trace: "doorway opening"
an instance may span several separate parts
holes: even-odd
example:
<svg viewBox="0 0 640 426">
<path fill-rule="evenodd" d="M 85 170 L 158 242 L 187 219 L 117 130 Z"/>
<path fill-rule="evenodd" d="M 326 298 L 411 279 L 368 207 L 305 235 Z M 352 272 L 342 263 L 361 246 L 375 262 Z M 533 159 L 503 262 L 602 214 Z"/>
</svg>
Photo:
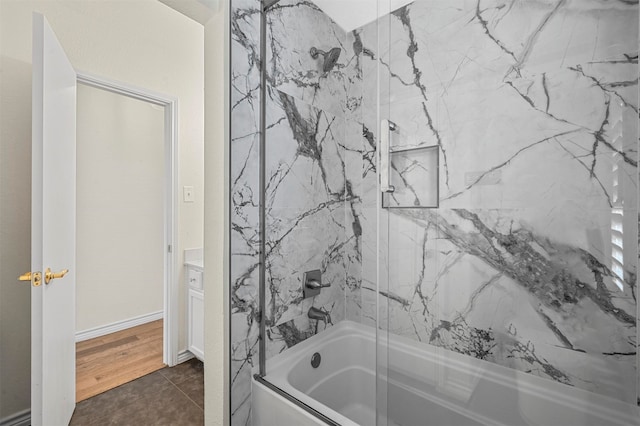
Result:
<svg viewBox="0 0 640 426">
<path fill-rule="evenodd" d="M 76 401 L 81 401 L 177 362 L 177 283 L 175 259 L 175 223 L 177 102 L 170 97 L 78 72 L 77 107 L 77 195 L 76 378 Z"/>
</svg>

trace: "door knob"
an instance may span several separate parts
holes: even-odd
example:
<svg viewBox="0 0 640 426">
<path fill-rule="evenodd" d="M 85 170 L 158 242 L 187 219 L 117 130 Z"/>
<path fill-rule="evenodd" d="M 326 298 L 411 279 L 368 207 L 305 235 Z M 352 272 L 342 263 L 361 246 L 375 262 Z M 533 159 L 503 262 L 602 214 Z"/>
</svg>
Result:
<svg viewBox="0 0 640 426">
<path fill-rule="evenodd" d="M 39 272 L 31 273 L 33 272 L 28 272 L 19 276 L 19 281 L 28 281 L 30 282 L 36 287 L 41 285 L 42 274 Z"/>
<path fill-rule="evenodd" d="M 45 284 L 49 284 L 50 281 L 54 279 L 58 279 L 63 277 L 70 271 L 67 269 L 65 269 L 57 273 L 53 273 L 50 268 L 47 268 L 45 272 Z"/>
</svg>

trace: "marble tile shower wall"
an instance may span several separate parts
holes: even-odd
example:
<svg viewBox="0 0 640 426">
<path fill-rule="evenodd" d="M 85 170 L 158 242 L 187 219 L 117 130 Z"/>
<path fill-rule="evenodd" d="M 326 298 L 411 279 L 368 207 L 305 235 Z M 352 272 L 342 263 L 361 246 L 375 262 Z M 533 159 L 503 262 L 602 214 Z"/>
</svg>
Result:
<svg viewBox="0 0 640 426">
<path fill-rule="evenodd" d="M 231 375 L 231 424 L 236 425 L 250 425 L 251 368 L 258 363 L 259 309 L 258 297 L 259 223 L 259 128 L 260 107 L 259 38 L 260 6 L 257 0 L 233 0 L 231 14 L 231 203 L 231 218 L 232 228 L 230 237 L 231 253 L 230 265 L 231 343 L 230 353 Z"/>
<path fill-rule="evenodd" d="M 353 48 L 354 36 L 346 33 L 311 2 L 282 0 L 267 13 L 266 186 L 266 276 L 267 358 L 323 330 L 327 325 L 307 318 L 307 312 L 312 305 L 330 313 L 333 324 L 346 318 L 347 300 L 360 301 L 356 294 L 360 280 L 360 225 L 357 220 L 360 198 L 357 192 L 361 185 L 361 152 L 349 145 L 360 145 L 361 130 L 350 121 L 361 100 L 349 98 L 355 80 L 361 77 L 358 53 Z M 259 311 L 258 289 L 259 217 L 259 171 L 260 39 L 259 34 L 260 2 L 255 0 L 232 0 L 232 81 L 231 164 L 232 170 L 231 301 L 232 319 L 231 330 L 232 424 L 250 424 L 250 403 L 251 369 L 258 363 Z M 318 297 L 302 300 L 302 273 L 314 269 L 321 269 L 324 283 L 332 283 Z M 323 54 L 315 59 L 309 54 L 312 46 L 325 52 L 338 47 L 341 53 L 335 65 L 325 71 Z M 349 142 L 345 136 L 348 130 L 354 135 Z"/>
<path fill-rule="evenodd" d="M 376 324 L 376 275 L 378 255 L 393 279 L 381 285 L 388 300 L 380 320 L 391 332 L 635 404 L 640 381 L 637 371 L 638 158 L 638 5 L 632 1 L 578 0 L 533 0 L 525 2 L 446 0 L 418 0 L 373 24 L 346 34 L 309 1 L 282 1 L 268 14 L 267 185 L 267 357 L 320 331 L 305 318 L 310 302 L 301 300 L 301 272 L 319 267 L 333 286 L 313 303 L 331 312 L 334 323 L 344 318 Z M 258 358 L 258 325 L 259 1 L 232 0 L 232 291 L 232 423 L 250 423 L 250 373 Z M 382 62 L 383 108 L 398 126 L 393 146 L 438 146 L 440 159 L 440 209 L 383 209 L 381 242 L 388 250 L 376 253 L 376 66 Z M 326 51 L 339 46 L 342 54 L 332 70 L 322 71 L 322 57 L 314 61 L 308 53 L 312 46 Z M 389 45 L 376 52 L 376 30 Z M 405 177 L 407 187 L 421 184 Z"/>
<path fill-rule="evenodd" d="M 362 321 L 375 323 L 376 267 L 376 221 L 375 126 L 375 76 L 377 61 L 383 64 L 382 108 L 399 127 L 392 137 L 393 147 L 439 146 L 440 205 L 438 209 L 383 209 L 382 247 L 389 247 L 379 255 L 389 267 L 389 282 L 381 283 L 387 307 L 379 321 L 394 333 L 634 404 L 639 401 L 637 317 L 638 199 L 638 3 L 633 1 L 575 0 L 535 0 L 518 2 L 498 0 L 418 0 L 379 21 L 355 32 L 364 45 L 362 58 L 364 139 L 362 207 Z M 425 182 L 412 182 L 408 175 L 402 184 L 416 193 L 409 207 L 420 203 L 417 187 Z M 390 43 L 376 53 L 376 30 Z"/>
<path fill-rule="evenodd" d="M 352 47 L 353 39 L 311 2 L 282 0 L 268 11 L 267 55 L 268 73 L 267 126 L 267 281 L 272 286 L 267 298 L 267 317 L 274 323 L 269 338 L 268 355 L 275 354 L 318 332 L 318 322 L 309 320 L 306 314 L 312 304 L 330 313 L 334 324 L 346 317 L 345 290 L 348 282 L 359 281 L 360 256 L 357 250 L 359 230 L 350 213 L 359 201 L 357 187 L 362 179 L 357 175 L 357 181 L 346 173 L 359 167 L 360 157 L 348 158 L 349 139 L 346 135 L 347 124 L 359 100 L 353 102 L 348 96 L 349 88 L 358 76 L 357 56 Z M 322 281 L 332 285 L 314 298 L 302 300 L 302 272 L 319 268 L 322 272 Z M 323 54 L 314 59 L 310 53 L 311 47 L 326 52 L 338 48 L 341 55 L 332 66 Z M 360 144 L 358 133 L 351 143 Z"/>
</svg>

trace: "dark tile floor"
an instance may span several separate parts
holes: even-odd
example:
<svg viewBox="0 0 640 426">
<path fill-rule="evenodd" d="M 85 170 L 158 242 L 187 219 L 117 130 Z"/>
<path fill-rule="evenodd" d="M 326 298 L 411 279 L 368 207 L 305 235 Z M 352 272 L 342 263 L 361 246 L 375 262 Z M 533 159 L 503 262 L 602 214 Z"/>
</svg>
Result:
<svg viewBox="0 0 640 426">
<path fill-rule="evenodd" d="M 70 423 L 72 426 L 95 425 L 141 426 L 172 425 L 187 426 L 204 424 L 204 379 L 202 362 L 193 359 L 172 368 L 167 367 L 101 394 L 78 403 Z"/>
</svg>

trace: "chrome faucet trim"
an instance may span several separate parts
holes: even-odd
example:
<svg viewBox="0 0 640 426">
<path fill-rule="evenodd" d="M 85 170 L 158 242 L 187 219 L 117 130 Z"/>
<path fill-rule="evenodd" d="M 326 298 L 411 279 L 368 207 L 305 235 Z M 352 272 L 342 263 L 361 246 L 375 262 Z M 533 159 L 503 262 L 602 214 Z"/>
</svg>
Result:
<svg viewBox="0 0 640 426">
<path fill-rule="evenodd" d="M 335 47 L 326 52 L 316 48 L 317 47 L 311 47 L 310 54 L 313 59 L 317 59 L 319 55 L 322 55 L 324 59 L 323 62 L 323 71 L 325 74 L 332 70 L 336 64 L 340 56 L 341 52 L 341 48 Z"/>
<path fill-rule="evenodd" d="M 303 298 L 313 297 L 319 294 L 322 288 L 330 287 L 332 284 L 328 283 L 323 284 L 322 275 L 321 271 L 319 269 L 304 272 L 302 282 L 302 286 Z"/>
<path fill-rule="evenodd" d="M 330 283 L 324 284 L 320 283 L 318 280 L 310 279 L 306 282 L 306 287 L 310 289 L 319 289 L 329 287 L 332 285 Z"/>
<path fill-rule="evenodd" d="M 332 323 L 331 318 L 329 313 L 318 308 L 312 306 L 309 310 L 308 313 L 308 317 L 311 319 L 319 320 L 323 321 L 326 325 L 327 323 L 332 325 Z"/>
</svg>

